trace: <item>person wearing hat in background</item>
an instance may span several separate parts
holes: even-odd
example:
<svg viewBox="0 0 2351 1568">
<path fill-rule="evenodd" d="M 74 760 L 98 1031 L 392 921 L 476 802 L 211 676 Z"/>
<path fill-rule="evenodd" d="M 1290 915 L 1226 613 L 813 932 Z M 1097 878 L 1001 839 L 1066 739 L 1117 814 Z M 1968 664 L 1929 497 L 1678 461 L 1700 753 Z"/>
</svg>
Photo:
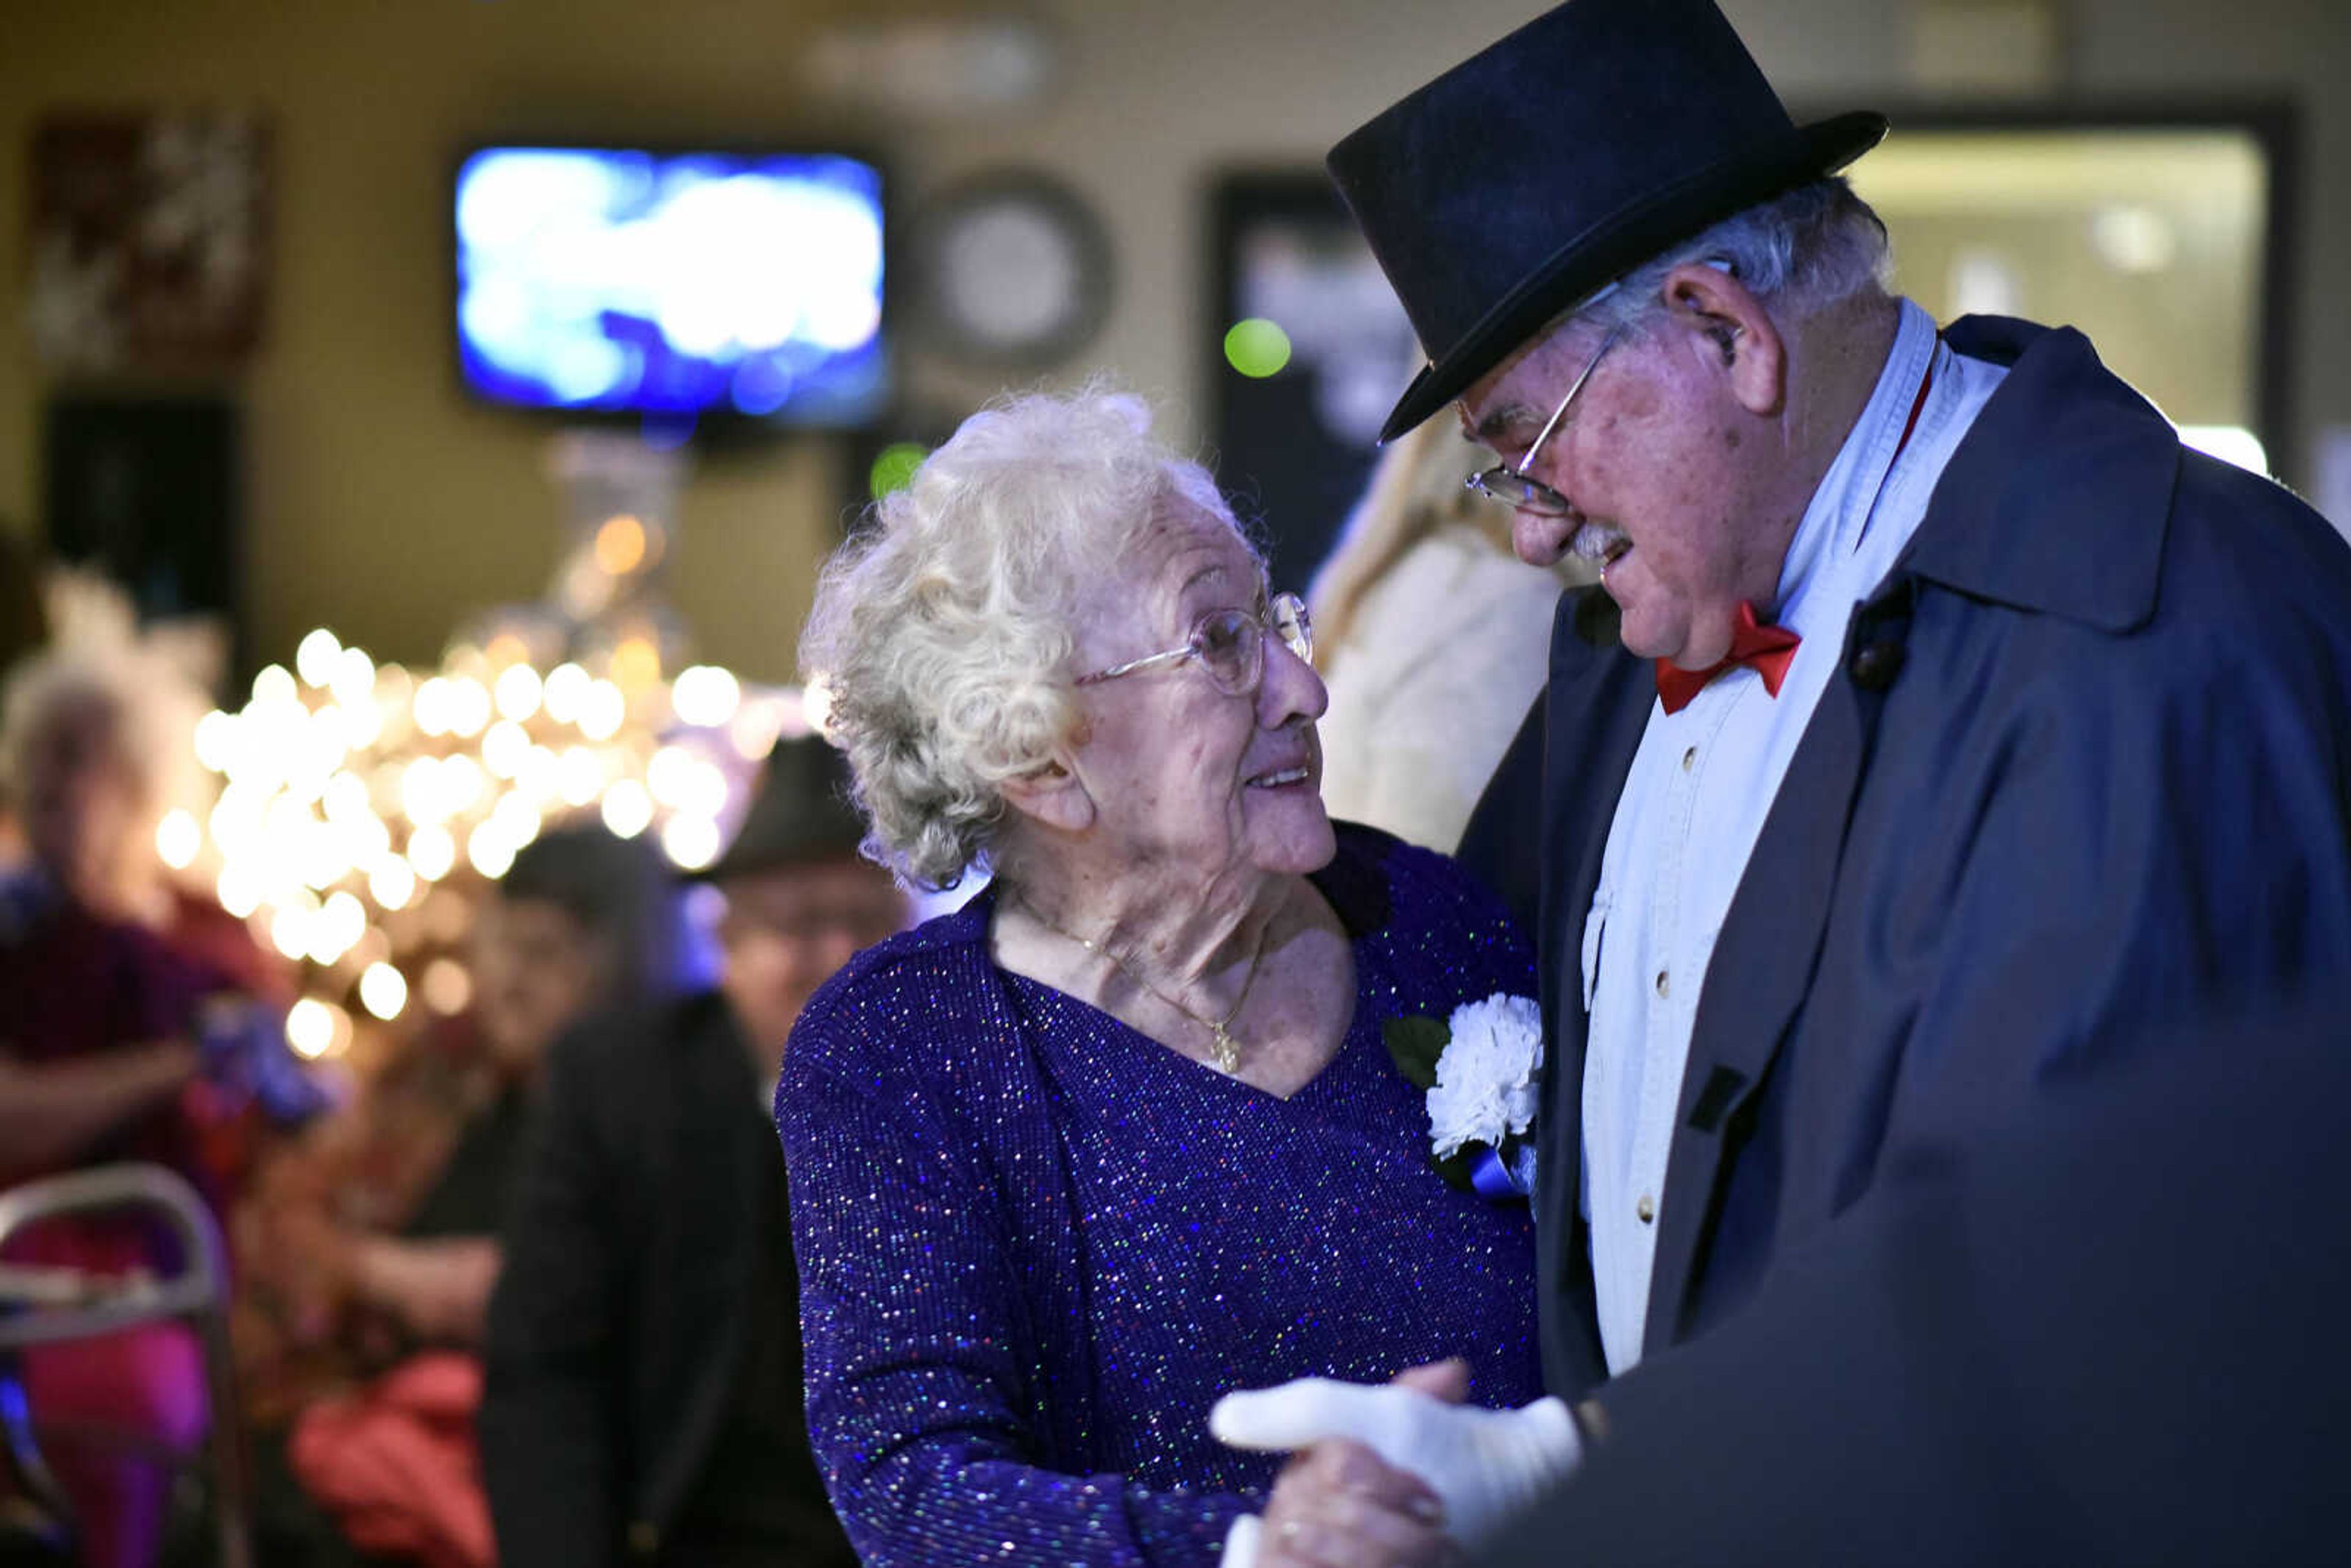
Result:
<svg viewBox="0 0 2351 1568">
<path fill-rule="evenodd" d="M 480 1437 L 500 1560 L 507 1568 L 646 1562 L 712 1567 L 853 1563 L 809 1453 L 803 1420 L 797 1288 L 787 1216 L 785 1172 L 768 1106 L 790 1029 L 809 994 L 854 953 L 903 925 L 906 901 L 887 873 L 858 855 L 862 827 L 846 802 L 846 773 L 831 747 L 813 737 L 779 742 L 728 852 L 704 874 L 726 901 L 718 933 L 726 967 L 717 988 L 654 1013 L 605 1015 L 576 1030 L 553 1052 L 543 1104 L 504 1237 L 507 1261 L 491 1306 Z"/>
<path fill-rule="evenodd" d="M 680 890 L 659 847 L 645 838 L 622 839 L 594 819 L 548 825 L 483 892 L 467 934 L 472 1008 L 407 1038 L 360 1074 L 348 1101 L 298 1138 L 271 1145 L 228 1224 L 237 1287 L 233 1322 L 242 1406 L 254 1460 L 256 1555 L 276 1568 L 333 1568 L 392 1559 L 464 1568 L 491 1560 L 491 1528 L 474 1434 L 486 1311 L 503 1260 L 497 1233 L 514 1191 L 552 1046 L 580 1020 L 614 1009 L 650 1010 L 673 1003 L 692 978 Z"/>
<path fill-rule="evenodd" d="M 2095 1083 L 2164 1021 L 2293 994 L 2351 962 L 2350 549 L 2282 487 L 2197 454 L 2072 330 L 1975 317 L 1945 328 L 1887 290 L 1884 227 L 1835 174 L 1886 131 L 1872 112 L 1796 127 L 1712 0 L 1571 0 L 1407 97 L 1336 145 L 1329 166 L 1432 360 L 1388 420 L 1388 438 L 1447 412 L 1504 460 L 1472 482 L 1510 509 L 1521 557 L 1596 560 L 1604 581 L 1562 601 L 1547 685 L 1467 830 L 1462 852 L 1536 930 L 1548 1051 L 1535 1197 L 1547 1386 L 1574 1400 L 1735 1316 L 1792 1249 L 1824 1244 L 1922 1120 L 2028 1114 L 2057 1079 Z M 1293 1447 L 1313 1433 L 1257 1409 L 1233 1436 Z"/>
</svg>

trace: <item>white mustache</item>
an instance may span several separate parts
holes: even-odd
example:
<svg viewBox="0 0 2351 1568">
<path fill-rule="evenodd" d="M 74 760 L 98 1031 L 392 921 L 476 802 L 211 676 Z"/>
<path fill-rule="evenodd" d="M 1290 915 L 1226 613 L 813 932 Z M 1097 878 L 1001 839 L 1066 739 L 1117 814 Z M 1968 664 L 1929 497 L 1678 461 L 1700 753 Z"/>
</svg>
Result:
<svg viewBox="0 0 2351 1568">
<path fill-rule="evenodd" d="M 1598 522 L 1587 522 L 1579 528 L 1570 541 L 1570 550 L 1579 559 L 1604 566 L 1632 546 L 1628 537 L 1619 529 Z"/>
</svg>

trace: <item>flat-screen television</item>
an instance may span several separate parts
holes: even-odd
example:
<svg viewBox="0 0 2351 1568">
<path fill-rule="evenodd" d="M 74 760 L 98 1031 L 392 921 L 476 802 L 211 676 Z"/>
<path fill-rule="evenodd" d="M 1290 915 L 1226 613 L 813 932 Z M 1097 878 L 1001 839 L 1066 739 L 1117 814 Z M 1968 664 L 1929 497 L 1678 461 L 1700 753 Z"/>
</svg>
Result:
<svg viewBox="0 0 2351 1568">
<path fill-rule="evenodd" d="M 672 152 L 576 146 L 482 146 L 462 159 L 454 186 L 457 337 L 461 374 L 471 393 L 492 403 L 586 414 L 632 414 L 684 423 L 704 419 L 839 427 L 862 426 L 883 413 L 891 391 L 884 314 L 884 213 L 882 174 L 873 162 L 840 153 Z"/>
</svg>

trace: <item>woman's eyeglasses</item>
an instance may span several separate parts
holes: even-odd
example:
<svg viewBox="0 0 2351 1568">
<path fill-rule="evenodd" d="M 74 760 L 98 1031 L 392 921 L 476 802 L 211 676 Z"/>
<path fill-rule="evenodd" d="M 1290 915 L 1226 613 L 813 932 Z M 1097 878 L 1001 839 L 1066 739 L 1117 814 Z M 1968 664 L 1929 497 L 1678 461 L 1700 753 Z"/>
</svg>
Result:
<svg viewBox="0 0 2351 1568">
<path fill-rule="evenodd" d="M 1263 676 L 1266 632 L 1278 636 L 1298 659 L 1311 664 L 1313 647 L 1311 626 L 1307 606 L 1295 593 L 1274 594 L 1262 612 L 1229 609 L 1205 615 L 1195 624 L 1186 643 L 1078 677 L 1075 685 L 1081 686 L 1102 683 L 1153 666 L 1196 660 L 1215 686 L 1228 695 L 1245 695 L 1256 691 Z"/>
</svg>

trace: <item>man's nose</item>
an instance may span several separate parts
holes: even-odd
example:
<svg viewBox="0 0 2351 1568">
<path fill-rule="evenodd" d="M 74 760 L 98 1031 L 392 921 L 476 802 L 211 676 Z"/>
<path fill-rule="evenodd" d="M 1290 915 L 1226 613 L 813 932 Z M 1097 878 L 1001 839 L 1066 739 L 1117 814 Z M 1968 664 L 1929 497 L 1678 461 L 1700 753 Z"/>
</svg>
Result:
<svg viewBox="0 0 2351 1568">
<path fill-rule="evenodd" d="M 1548 567 L 1556 564 L 1564 554 L 1577 525 L 1574 517 L 1552 517 L 1520 509 L 1512 515 L 1512 540 L 1515 554 L 1528 565 Z"/>
</svg>

